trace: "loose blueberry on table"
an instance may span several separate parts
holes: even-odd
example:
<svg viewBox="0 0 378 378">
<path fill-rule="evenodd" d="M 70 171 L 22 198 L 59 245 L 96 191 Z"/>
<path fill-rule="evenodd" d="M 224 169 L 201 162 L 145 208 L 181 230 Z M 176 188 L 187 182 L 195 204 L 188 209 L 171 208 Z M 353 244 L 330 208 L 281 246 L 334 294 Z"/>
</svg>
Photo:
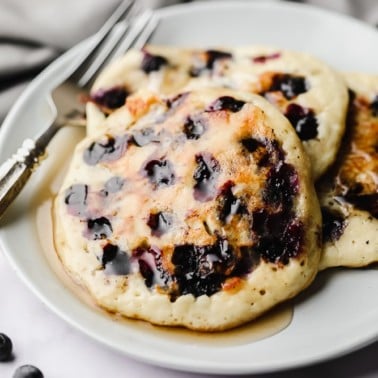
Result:
<svg viewBox="0 0 378 378">
<path fill-rule="evenodd" d="M 11 339 L 6 335 L 4 333 L 0 333 L 0 361 L 8 361 L 11 359 L 12 355 L 12 349 L 13 347 Z"/>
<path fill-rule="evenodd" d="M 15 374 L 14 372 L 13 378 L 43 378 L 43 374 L 42 373 L 38 368 L 32 365 L 23 365 L 16 369 Z"/>
</svg>

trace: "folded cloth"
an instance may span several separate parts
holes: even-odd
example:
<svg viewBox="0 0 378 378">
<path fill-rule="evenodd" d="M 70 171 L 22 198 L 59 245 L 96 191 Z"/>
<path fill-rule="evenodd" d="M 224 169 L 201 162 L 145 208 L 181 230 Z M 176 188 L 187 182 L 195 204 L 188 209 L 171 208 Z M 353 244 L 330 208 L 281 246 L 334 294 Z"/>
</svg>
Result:
<svg viewBox="0 0 378 378">
<path fill-rule="evenodd" d="M 1 0 L 0 5 L 0 123 L 12 104 L 32 78 L 52 60 L 64 51 L 95 32 L 117 5 L 119 0 L 96 1 L 92 0 L 66 0 L 62 1 L 54 0 L 35 0 L 31 1 L 19 0 Z"/>
<path fill-rule="evenodd" d="M 0 0 L 0 124 L 11 106 L 30 80 L 35 76 L 51 61 L 64 51 L 95 32 L 100 27 L 116 6 L 121 0 L 35 0 L 31 1 L 19 0 Z M 335 0 L 331 2 L 327 0 L 309 0 L 308 2 L 318 5 L 325 6 L 359 17 L 373 23 L 378 23 L 378 0 Z M 143 1 L 147 6 L 156 7 L 172 4 L 181 0 L 136 0 L 139 2 Z"/>
</svg>

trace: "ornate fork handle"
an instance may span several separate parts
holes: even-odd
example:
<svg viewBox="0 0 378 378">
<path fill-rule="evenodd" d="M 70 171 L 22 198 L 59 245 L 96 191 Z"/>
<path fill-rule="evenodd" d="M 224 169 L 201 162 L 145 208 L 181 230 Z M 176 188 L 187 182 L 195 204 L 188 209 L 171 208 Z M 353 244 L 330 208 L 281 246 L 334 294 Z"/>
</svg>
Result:
<svg viewBox="0 0 378 378">
<path fill-rule="evenodd" d="M 26 183 L 36 167 L 45 156 L 46 148 L 49 143 L 61 126 L 53 122 L 36 140 L 28 139 L 24 140 L 21 146 L 14 155 L 1 165 L 0 170 L 0 218 L 8 207 L 20 192 Z"/>
</svg>

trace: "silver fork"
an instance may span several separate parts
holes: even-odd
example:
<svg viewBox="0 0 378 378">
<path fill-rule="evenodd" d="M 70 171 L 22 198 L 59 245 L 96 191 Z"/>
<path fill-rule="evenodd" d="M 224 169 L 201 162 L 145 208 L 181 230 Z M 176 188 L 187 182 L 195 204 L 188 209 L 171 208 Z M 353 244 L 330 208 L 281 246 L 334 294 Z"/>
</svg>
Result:
<svg viewBox="0 0 378 378">
<path fill-rule="evenodd" d="M 158 20 L 151 10 L 141 12 L 136 9 L 136 1 L 130 0 L 123 0 L 99 31 L 88 42 L 89 48 L 74 62 L 69 70 L 69 76 L 53 90 L 49 99 L 49 104 L 55 115 L 54 119 L 46 130 L 34 139 L 26 139 L 14 155 L 0 166 L 0 218 L 17 196 L 28 180 L 32 173 L 45 156 L 46 148 L 59 129 L 67 125 L 85 126 L 84 119 L 76 116 L 84 113 L 85 104 L 79 102 L 78 97 L 88 89 L 93 79 L 104 64 L 118 57 L 131 48 L 141 48 L 148 40 L 158 24 Z"/>
</svg>

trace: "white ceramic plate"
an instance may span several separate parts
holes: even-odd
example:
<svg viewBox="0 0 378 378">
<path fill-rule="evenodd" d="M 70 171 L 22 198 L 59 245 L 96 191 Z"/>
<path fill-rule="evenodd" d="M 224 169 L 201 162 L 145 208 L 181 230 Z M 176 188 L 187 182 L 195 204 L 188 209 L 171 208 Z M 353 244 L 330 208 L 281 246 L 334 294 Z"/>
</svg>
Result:
<svg viewBox="0 0 378 378">
<path fill-rule="evenodd" d="M 59 171 L 59 155 L 67 156 L 72 140 L 63 136 L 63 141 L 50 150 L 50 156 L 28 185 L 2 221 L 0 233 L 1 245 L 12 265 L 32 290 L 55 312 L 85 333 L 105 344 L 134 358 L 157 365 L 188 371 L 227 374 L 267 372 L 312 363 L 342 354 L 378 339 L 378 276 L 376 268 L 360 270 L 336 270 L 320 274 L 316 281 L 308 291 L 296 299 L 293 320 L 287 328 L 275 335 L 256 342 L 245 341 L 236 345 L 209 345 L 161 336 L 142 328 L 118 322 L 82 302 L 62 282 L 54 272 L 37 236 L 34 212 L 30 210 L 38 201 L 38 193 L 45 190 Z M 211 46 L 234 44 L 268 44 L 310 52 L 339 69 L 377 73 L 378 61 L 378 33 L 374 29 L 352 19 L 314 8 L 286 3 L 266 2 L 234 3 L 197 3 L 169 8 L 159 11 L 162 20 L 152 42 L 161 44 Z M 25 138 L 35 135 L 46 125 L 51 115 L 45 100 L 46 93 L 62 78 L 68 65 L 86 45 L 82 44 L 69 52 L 55 62 L 32 83 L 14 106 L 2 127 L 0 137 L 0 162 L 11 155 Z"/>
</svg>

